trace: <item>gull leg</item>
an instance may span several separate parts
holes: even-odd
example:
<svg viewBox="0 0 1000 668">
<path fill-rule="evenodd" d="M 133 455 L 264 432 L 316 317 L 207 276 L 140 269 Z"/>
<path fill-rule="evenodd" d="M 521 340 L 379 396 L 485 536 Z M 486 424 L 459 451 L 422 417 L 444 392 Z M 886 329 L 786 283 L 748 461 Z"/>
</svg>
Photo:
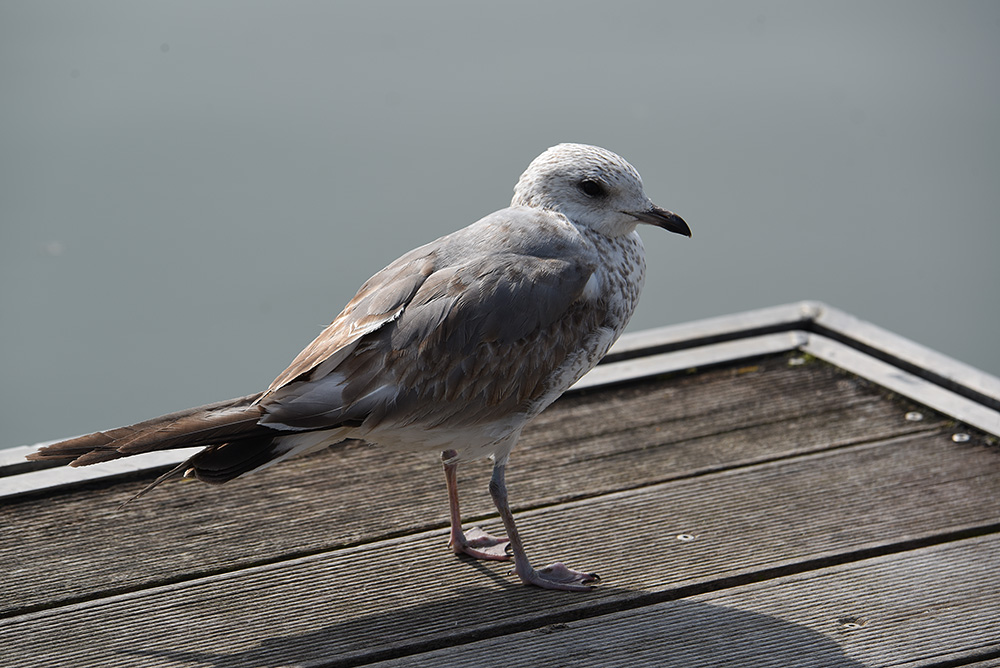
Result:
<svg viewBox="0 0 1000 668">
<path fill-rule="evenodd" d="M 597 574 L 575 571 L 558 562 L 539 569 L 533 568 L 529 562 L 509 507 L 505 482 L 505 462 L 499 458 L 495 464 L 489 487 L 491 495 L 500 514 L 510 541 L 516 572 L 523 582 L 549 589 L 573 591 L 588 591 L 592 589 L 590 585 L 595 583 L 600 579 Z"/>
<path fill-rule="evenodd" d="M 507 552 L 508 539 L 495 537 L 476 526 L 464 533 L 462 527 L 457 485 L 456 472 L 458 464 L 454 460 L 457 454 L 453 449 L 442 452 L 442 457 L 449 500 L 451 533 L 449 545 L 456 554 L 464 554 L 478 559 L 493 560 L 509 560 L 510 556 Z"/>
</svg>

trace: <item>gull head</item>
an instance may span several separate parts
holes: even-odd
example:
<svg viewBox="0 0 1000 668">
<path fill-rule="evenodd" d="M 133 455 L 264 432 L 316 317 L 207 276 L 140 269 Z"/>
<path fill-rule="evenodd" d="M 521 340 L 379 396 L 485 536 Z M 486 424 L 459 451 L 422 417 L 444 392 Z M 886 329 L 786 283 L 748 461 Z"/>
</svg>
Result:
<svg viewBox="0 0 1000 668">
<path fill-rule="evenodd" d="M 691 236 L 689 227 L 679 216 L 656 206 L 644 193 L 641 178 L 635 168 L 617 154 L 602 148 L 588 145 L 564 143 L 548 149 L 532 161 L 515 186 L 512 206 L 526 206 L 552 210 L 562 214 L 577 225 L 589 228 L 606 236 L 615 237 L 631 233 L 639 222 L 652 224 L 676 233 Z"/>
</svg>

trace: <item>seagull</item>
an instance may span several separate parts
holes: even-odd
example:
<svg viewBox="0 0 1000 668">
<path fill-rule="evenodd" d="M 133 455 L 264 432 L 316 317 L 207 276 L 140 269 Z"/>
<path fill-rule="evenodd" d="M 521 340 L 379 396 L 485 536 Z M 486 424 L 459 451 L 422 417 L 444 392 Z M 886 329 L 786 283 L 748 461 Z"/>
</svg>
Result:
<svg viewBox="0 0 1000 668">
<path fill-rule="evenodd" d="M 565 143 L 548 149 L 531 162 L 517 182 L 510 206 L 401 256 L 369 279 L 328 327 L 316 337 L 264 391 L 45 446 L 27 458 L 34 460 L 57 460 L 81 466 L 157 450 L 203 446 L 201 450 L 139 492 L 135 499 L 165 480 L 182 475 L 218 485 L 287 459 L 352 439 L 396 450 L 441 452 L 450 509 L 450 548 L 457 554 L 485 560 L 513 560 L 515 574 L 526 584 L 555 590 L 587 591 L 600 579 L 596 574 L 571 569 L 560 562 L 539 569 L 531 566 L 510 509 L 505 481 L 506 462 L 525 425 L 600 361 L 625 328 L 637 304 L 645 276 L 644 250 L 636 226 L 647 224 L 690 237 L 690 228 L 680 216 L 658 207 L 645 195 L 640 174 L 618 154 L 595 146 Z M 477 527 L 463 532 L 456 475 L 459 463 L 489 457 L 494 461 L 489 490 L 507 534 L 495 537 Z"/>
</svg>

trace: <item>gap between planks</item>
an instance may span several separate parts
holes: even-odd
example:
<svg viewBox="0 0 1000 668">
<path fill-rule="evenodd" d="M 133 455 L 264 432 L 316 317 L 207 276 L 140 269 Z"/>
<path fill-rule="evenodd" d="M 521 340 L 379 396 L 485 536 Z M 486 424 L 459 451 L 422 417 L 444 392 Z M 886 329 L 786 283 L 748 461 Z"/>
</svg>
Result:
<svg viewBox="0 0 1000 668">
<path fill-rule="evenodd" d="M 331 668 L 365 664 L 377 668 L 448 666 L 454 668 L 482 666 L 486 657 L 503 657 L 503 664 L 549 668 L 571 665 L 581 668 L 654 665 L 666 668 L 705 668 L 726 665 L 780 668 L 811 666 L 827 668 L 856 668 L 901 666 L 935 668 L 994 666 L 1000 657 L 1000 576 L 990 563 L 1000 547 L 1000 536 L 994 535 L 782 577 L 765 582 L 548 626 L 380 662 L 331 661 L 320 665 Z"/>
<path fill-rule="evenodd" d="M 443 531 L 361 547 L 12 618 L 0 623 L 10 656 L 44 658 L 31 652 L 32 639 L 49 638 L 48 654 L 65 659 L 84 644 L 93 663 L 108 666 L 129 665 L 140 647 L 148 660 L 160 651 L 163 665 L 205 665 L 197 663 L 180 664 L 162 654 L 182 646 L 195 655 L 214 655 L 218 665 L 240 665 L 225 658 L 265 652 L 292 665 L 369 660 L 393 652 L 410 651 L 581 618 L 667 597 L 738 586 L 756 578 L 780 576 L 805 563 L 807 571 L 840 558 L 863 558 L 880 549 L 914 550 L 921 541 L 950 540 L 997 528 L 1000 516 L 991 495 L 1000 480 L 995 450 L 983 447 L 962 449 L 961 456 L 948 456 L 945 434 L 915 436 L 895 443 L 805 457 L 573 503 L 518 515 L 525 532 L 539 563 L 554 551 L 560 529 L 573 530 L 562 555 L 571 566 L 603 565 L 608 586 L 585 597 L 527 589 L 503 574 L 510 566 L 475 564 L 445 556 Z M 675 537 L 683 531 L 696 539 L 685 543 Z M 843 524 L 847 510 L 853 523 Z"/>
<path fill-rule="evenodd" d="M 56 494 L 42 503 L 24 500 L 3 509 L 13 550 L 4 555 L 12 580 L 0 594 L 0 600 L 8 609 L 31 597 L 36 608 L 207 575 L 373 541 L 441 525 L 446 510 L 438 465 L 433 456 L 392 454 L 370 448 L 348 448 L 294 461 L 222 487 L 177 483 L 124 513 L 114 513 L 116 502 L 142 485 L 134 482 Z M 526 434 L 510 476 L 516 511 L 544 507 L 570 499 L 676 479 L 730 464 L 744 466 L 778 457 L 864 443 L 903 433 L 923 433 L 943 426 L 932 414 L 919 424 L 903 420 L 907 406 L 887 400 L 863 382 L 844 377 L 822 362 L 791 368 L 783 357 L 744 367 L 641 383 L 611 391 L 593 392 L 561 402 L 538 418 Z M 490 517 L 495 512 L 485 492 L 484 467 L 464 466 L 459 471 L 465 517 Z M 61 560 L 63 554 L 79 555 L 77 559 Z M 69 522 L 75 531 L 61 530 Z"/>
</svg>

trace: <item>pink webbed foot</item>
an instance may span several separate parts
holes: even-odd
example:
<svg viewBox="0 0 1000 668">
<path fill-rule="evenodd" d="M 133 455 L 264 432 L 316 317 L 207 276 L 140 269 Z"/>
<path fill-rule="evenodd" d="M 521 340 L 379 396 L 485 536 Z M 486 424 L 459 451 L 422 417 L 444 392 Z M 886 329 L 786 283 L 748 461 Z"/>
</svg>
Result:
<svg viewBox="0 0 1000 668">
<path fill-rule="evenodd" d="M 457 554 L 463 554 L 477 559 L 509 561 L 511 557 L 506 550 L 510 539 L 493 536 L 476 526 L 463 533 L 454 534 L 449 544 L 453 551 Z"/>
<path fill-rule="evenodd" d="M 588 573 L 570 569 L 559 561 L 543 568 L 535 569 L 528 565 L 526 575 L 515 570 L 524 583 L 548 589 L 568 591 L 590 591 L 600 581 L 600 577 L 595 573 Z"/>
</svg>

